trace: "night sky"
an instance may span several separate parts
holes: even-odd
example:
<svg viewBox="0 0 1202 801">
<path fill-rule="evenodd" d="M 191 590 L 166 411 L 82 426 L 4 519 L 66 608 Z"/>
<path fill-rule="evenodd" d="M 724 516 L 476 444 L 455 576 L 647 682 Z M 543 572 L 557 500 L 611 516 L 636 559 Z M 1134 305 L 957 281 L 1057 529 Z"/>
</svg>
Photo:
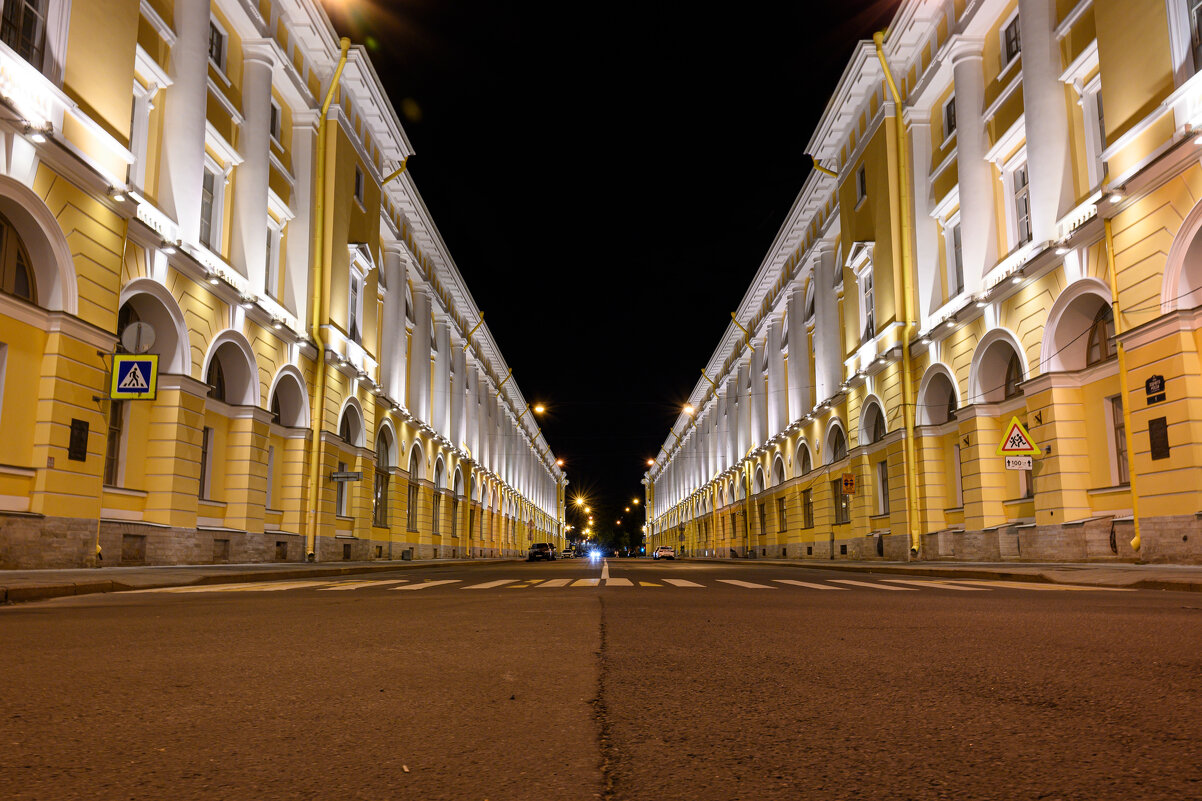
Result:
<svg viewBox="0 0 1202 801">
<path fill-rule="evenodd" d="M 367 47 L 416 152 L 408 167 L 525 398 L 548 405 L 540 424 L 552 450 L 566 462 L 570 495 L 587 494 L 600 526 L 622 517 L 624 530 L 643 522 L 621 510 L 643 492 L 640 480 L 716 346 L 811 168 L 803 152 L 856 42 L 890 23 L 899 0 L 724 4 L 716 15 L 687 3 L 613 2 L 604 4 L 447 0 L 323 0 L 338 31 Z"/>
</svg>

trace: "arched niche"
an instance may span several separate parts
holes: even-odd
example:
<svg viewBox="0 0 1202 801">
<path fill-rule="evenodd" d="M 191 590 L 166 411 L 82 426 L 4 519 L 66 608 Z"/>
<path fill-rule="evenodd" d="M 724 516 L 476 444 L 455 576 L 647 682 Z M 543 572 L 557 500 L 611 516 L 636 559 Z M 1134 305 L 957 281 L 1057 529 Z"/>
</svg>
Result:
<svg viewBox="0 0 1202 801">
<path fill-rule="evenodd" d="M 1091 332 L 1100 313 L 1111 320 L 1110 327 L 1113 331 L 1113 317 L 1107 313 L 1111 306 L 1111 294 L 1108 286 L 1099 279 L 1089 277 L 1077 280 L 1059 294 L 1050 311 L 1044 332 L 1040 358 L 1041 370 L 1045 372 L 1072 371 L 1083 369 L 1090 363 Z M 1108 341 L 1102 344 L 1104 348 L 1110 345 Z"/>
<path fill-rule="evenodd" d="M 17 234 L 29 255 L 37 292 L 37 305 L 50 310 L 77 314 L 78 294 L 74 261 L 71 248 L 56 218 L 40 197 L 25 185 L 8 176 L 0 175 L 0 212 Z"/>
<path fill-rule="evenodd" d="M 953 375 L 948 367 L 939 362 L 928 367 L 920 383 L 918 394 L 917 424 L 921 426 L 928 425 L 942 425 L 955 417 L 955 411 L 958 407 L 958 399 Z"/>
<path fill-rule="evenodd" d="M 175 299 L 163 285 L 149 278 L 138 278 L 128 283 L 119 294 L 119 309 L 131 308 L 137 320 L 150 325 L 154 332 L 154 343 L 148 352 L 159 356 L 159 372 L 165 374 L 187 374 L 189 365 L 187 328 L 183 315 Z"/>
<path fill-rule="evenodd" d="M 338 434 L 343 441 L 354 447 L 366 447 L 364 417 L 357 399 L 351 398 L 346 401 L 340 413 Z"/>
<path fill-rule="evenodd" d="M 277 373 L 273 380 L 269 395 L 269 407 L 275 424 L 295 428 L 309 428 L 309 405 L 303 377 L 298 369 L 292 365 L 285 365 Z"/>
<path fill-rule="evenodd" d="M 257 406 L 259 402 L 258 372 L 254 354 L 249 343 L 241 333 L 230 329 L 219 333 L 213 340 L 203 363 L 205 383 L 210 387 L 209 396 L 229 405 Z"/>
<path fill-rule="evenodd" d="M 996 403 L 1021 395 L 1019 384 L 1028 377 L 1020 345 L 1012 333 L 1006 329 L 996 328 L 987 333 L 977 345 L 970 370 L 970 395 L 973 403 Z"/>
</svg>

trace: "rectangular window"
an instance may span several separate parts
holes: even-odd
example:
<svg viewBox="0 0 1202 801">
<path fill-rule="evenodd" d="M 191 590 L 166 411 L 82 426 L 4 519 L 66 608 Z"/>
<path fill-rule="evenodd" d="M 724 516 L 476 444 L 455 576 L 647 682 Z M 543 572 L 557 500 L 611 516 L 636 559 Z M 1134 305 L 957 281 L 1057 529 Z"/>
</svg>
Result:
<svg viewBox="0 0 1202 801">
<path fill-rule="evenodd" d="M 845 524 L 850 522 L 850 496 L 843 493 L 841 479 L 837 479 L 831 482 L 831 489 L 833 497 L 834 519 L 834 524 Z"/>
<path fill-rule="evenodd" d="M 350 277 L 348 320 L 348 337 L 356 343 L 361 343 L 361 325 L 360 320 L 362 296 L 362 278 L 353 272 Z"/>
<path fill-rule="evenodd" d="M 279 293 L 279 253 L 280 231 L 272 225 L 268 225 L 266 240 L 266 258 L 264 278 L 264 288 L 267 295 L 273 298 L 277 298 Z"/>
<path fill-rule="evenodd" d="M 857 208 L 866 198 L 867 193 L 866 170 L 866 166 L 861 166 L 858 170 L 856 176 Z"/>
<path fill-rule="evenodd" d="M 361 207 L 364 202 L 364 176 L 362 170 L 356 165 L 354 179 L 354 197 Z"/>
<path fill-rule="evenodd" d="M 758 503 L 759 527 L 759 533 L 766 534 L 768 529 L 766 514 L 766 503 Z"/>
<path fill-rule="evenodd" d="M 276 101 L 272 100 L 270 104 L 269 123 L 269 130 L 270 136 L 278 145 L 281 135 L 281 124 L 282 114 L 280 106 Z"/>
<path fill-rule="evenodd" d="M 1195 71 L 1202 71 L 1202 0 L 1188 0 L 1188 14 L 1191 38 L 1190 43 L 1194 59 Z"/>
<path fill-rule="evenodd" d="M 778 531 L 782 533 L 787 532 L 787 507 L 785 498 L 777 498 Z"/>
<path fill-rule="evenodd" d="M 199 469 L 200 467 L 198 497 L 202 499 L 210 499 L 211 456 L 213 429 L 209 427 L 203 427 L 200 460 Z"/>
<path fill-rule="evenodd" d="M 738 536 L 737 533 L 737 513 L 733 511 L 730 515 L 730 536 L 732 539 Z"/>
<path fill-rule="evenodd" d="M 1113 448 L 1115 456 L 1115 470 L 1118 485 L 1128 485 L 1130 481 L 1124 417 L 1120 395 L 1107 398 L 1113 422 Z"/>
<path fill-rule="evenodd" d="M 120 461 L 126 405 L 124 401 L 111 400 L 110 404 L 107 434 L 104 479 L 104 486 L 120 486 Z"/>
<path fill-rule="evenodd" d="M 862 299 L 864 315 L 864 325 L 863 340 L 867 341 L 875 337 L 874 308 L 874 293 L 872 268 L 868 267 L 861 279 Z"/>
<path fill-rule="evenodd" d="M 432 534 L 439 534 L 441 529 L 440 522 L 441 493 L 435 490 L 432 500 L 432 525 L 431 530 Z"/>
<path fill-rule="evenodd" d="M 450 504 L 450 534 L 453 538 L 458 536 L 457 524 L 458 508 L 459 503 L 457 496 L 452 496 Z"/>
<path fill-rule="evenodd" d="M 953 446 L 954 496 L 954 503 L 955 507 L 963 507 L 963 487 L 962 472 L 961 447 L 958 443 Z"/>
<path fill-rule="evenodd" d="M 266 481 L 266 490 L 265 507 L 269 509 L 273 508 L 274 460 L 274 446 L 268 445 L 267 452 L 266 466 L 267 470 Z"/>
<path fill-rule="evenodd" d="M 202 182 L 202 197 L 200 227 L 200 242 L 211 250 L 213 246 L 215 224 L 216 194 L 218 183 L 218 177 L 214 171 L 205 167 Z"/>
<path fill-rule="evenodd" d="M 0 26 L 0 38 L 14 51 L 38 70 L 42 71 L 45 47 L 47 12 L 47 0 L 3 0 L 3 17 Z"/>
<path fill-rule="evenodd" d="M 814 509 L 813 504 L 812 489 L 805 489 L 802 494 L 803 516 L 804 528 L 814 528 Z"/>
<path fill-rule="evenodd" d="M 1012 178 L 1016 226 L 1018 240 L 1016 244 L 1020 245 L 1029 242 L 1031 238 L 1028 179 L 1027 170 L 1027 165 L 1023 164 L 1014 170 Z"/>
<path fill-rule="evenodd" d="M 476 530 L 476 508 L 469 505 L 468 526 L 467 531 L 470 539 Z"/>
<path fill-rule="evenodd" d="M 209 59 L 219 71 L 225 73 L 226 35 L 218 26 L 214 21 L 210 21 L 209 32 L 208 51 Z"/>
<path fill-rule="evenodd" d="M 1021 38 L 1019 24 L 1019 18 L 1017 13 L 1005 27 L 1002 33 L 1003 54 L 1004 66 L 1013 61 L 1021 52 Z"/>
<path fill-rule="evenodd" d="M 388 527 L 388 510 L 389 476 L 387 470 L 377 466 L 374 472 L 374 489 L 373 524 L 382 527 Z"/>
<path fill-rule="evenodd" d="M 945 140 L 951 136 L 956 130 L 956 115 L 955 100 L 954 95 L 944 104 L 943 110 L 944 136 Z"/>
<path fill-rule="evenodd" d="M 949 279 L 949 297 L 955 297 L 962 293 L 964 289 L 963 251 L 962 246 L 962 232 L 960 223 L 957 221 L 953 226 L 950 233 L 951 257 L 949 261 L 951 268 Z"/>
<path fill-rule="evenodd" d="M 347 482 L 343 481 L 336 481 L 336 488 L 335 513 L 339 516 L 347 516 Z M 340 461 L 337 468 L 338 472 L 342 472 L 346 471 L 346 463 Z"/>
<path fill-rule="evenodd" d="M 411 532 L 416 532 L 418 528 L 419 487 L 416 481 L 410 480 L 408 485 L 407 494 L 407 509 L 406 522 L 407 530 Z"/>
<path fill-rule="evenodd" d="M 878 515 L 884 515 L 889 514 L 890 510 L 888 464 L 887 460 L 883 460 L 878 462 L 876 466 L 877 512 Z"/>
</svg>

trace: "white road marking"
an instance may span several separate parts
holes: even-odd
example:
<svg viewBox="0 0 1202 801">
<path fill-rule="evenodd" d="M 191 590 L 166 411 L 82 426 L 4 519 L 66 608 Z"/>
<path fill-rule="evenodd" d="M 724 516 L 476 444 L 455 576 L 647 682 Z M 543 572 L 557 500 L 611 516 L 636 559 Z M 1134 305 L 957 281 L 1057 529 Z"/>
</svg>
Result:
<svg viewBox="0 0 1202 801">
<path fill-rule="evenodd" d="M 484 589 L 493 588 L 517 582 L 518 580 L 508 579 L 510 580 L 497 580 L 459 588 L 464 590 L 473 589 Z"/>
<path fill-rule="evenodd" d="M 884 585 L 879 583 L 848 580 L 833 579 L 830 581 L 845 584 L 881 590 L 892 591 L 917 591 L 912 587 L 899 587 Z"/>
<path fill-rule="evenodd" d="M 579 586 L 590 586 L 594 587 L 599 585 L 600 579 L 595 578 L 578 579 L 570 585 L 574 587 Z"/>
<path fill-rule="evenodd" d="M 889 579 L 882 579 L 886 582 L 912 585 L 918 587 L 934 587 L 944 589 L 962 591 L 989 591 L 985 588 L 977 587 L 963 586 L 942 581 L 930 580 L 923 581 L 919 580 Z"/>
<path fill-rule="evenodd" d="M 541 588 L 552 587 L 564 587 L 571 583 L 572 579 L 550 579 L 541 584 L 536 585 Z"/>
<path fill-rule="evenodd" d="M 409 579 L 398 579 L 396 580 L 367 580 L 343 582 L 331 586 L 323 587 L 318 591 L 351 591 L 369 587 L 382 586 L 394 584 L 407 583 Z"/>
<path fill-rule="evenodd" d="M 773 580 L 779 583 L 810 588 L 820 590 L 832 590 L 845 591 L 849 588 L 841 587 L 836 587 L 828 585 L 794 580 Z"/>
<path fill-rule="evenodd" d="M 437 586 L 460 582 L 460 580 L 439 580 L 416 584 L 411 584 L 404 586 L 399 586 L 390 588 L 391 590 L 402 591 L 412 591 L 425 589 Z"/>
<path fill-rule="evenodd" d="M 267 583 L 219 586 L 214 589 L 223 589 L 227 588 L 232 591 L 247 592 L 257 591 L 262 592 L 270 592 L 329 585 L 329 581 L 297 580 L 299 581 L 270 582 Z"/>
<path fill-rule="evenodd" d="M 654 582 L 645 581 L 639 580 L 639 586 L 646 587 L 661 587 L 662 585 L 658 583 Z"/>
<path fill-rule="evenodd" d="M 605 581 L 605 586 L 634 586 L 630 579 L 618 577 L 620 578 L 607 578 Z"/>
<path fill-rule="evenodd" d="M 736 586 L 748 588 L 777 589 L 769 585 L 755 583 L 737 580 L 718 579 L 718 581 Z"/>
<path fill-rule="evenodd" d="M 682 579 L 662 579 L 667 583 L 677 587 L 690 588 L 703 588 L 705 585 Z"/>
<path fill-rule="evenodd" d="M 602 564 L 602 568 L 601 577 L 604 581 L 609 579 L 609 569 L 607 560 L 603 560 Z"/>
</svg>

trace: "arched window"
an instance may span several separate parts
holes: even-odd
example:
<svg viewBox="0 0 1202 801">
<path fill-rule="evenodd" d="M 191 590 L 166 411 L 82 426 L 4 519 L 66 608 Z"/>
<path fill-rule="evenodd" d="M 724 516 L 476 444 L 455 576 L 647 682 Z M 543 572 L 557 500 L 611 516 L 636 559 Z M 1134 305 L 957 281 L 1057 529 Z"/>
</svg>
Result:
<svg viewBox="0 0 1202 801">
<path fill-rule="evenodd" d="M 848 454 L 846 437 L 840 427 L 836 426 L 831 432 L 830 443 L 830 463 L 834 463 L 846 459 Z"/>
<path fill-rule="evenodd" d="M 278 392 L 273 392 L 270 400 L 271 422 L 280 426 L 282 418 L 282 412 L 280 398 Z"/>
<path fill-rule="evenodd" d="M 418 527 L 419 487 L 417 483 L 421 474 L 422 462 L 421 450 L 415 443 L 411 450 L 409 470 L 407 498 L 407 530 L 416 532 Z"/>
<path fill-rule="evenodd" d="M 774 462 L 772 477 L 772 481 L 773 485 L 777 485 L 783 483 L 785 479 L 784 463 L 782 458 L 779 455 Z"/>
<path fill-rule="evenodd" d="M 886 436 L 886 427 L 881 407 L 873 401 L 864 416 L 862 436 L 864 444 L 871 444 L 879 441 Z"/>
<path fill-rule="evenodd" d="M 1021 364 L 1017 353 L 1011 350 L 1010 358 L 1007 363 L 1004 388 L 1004 398 L 1009 399 L 1022 394 L 1019 385 L 1023 379 Z"/>
<path fill-rule="evenodd" d="M 434 491 L 432 497 L 432 524 L 431 533 L 436 535 L 441 533 L 441 522 L 440 518 L 442 497 L 440 490 L 443 484 L 444 465 L 440 457 L 435 465 L 434 480 Z"/>
<path fill-rule="evenodd" d="M 376 441 L 374 480 L 374 493 L 373 524 L 382 527 L 388 527 L 388 505 L 390 456 L 391 450 L 391 437 L 387 428 L 381 428 Z"/>
<path fill-rule="evenodd" d="M 224 371 L 220 358 L 215 355 L 210 361 L 205 382 L 209 386 L 208 396 L 227 404 L 227 388 Z"/>
<path fill-rule="evenodd" d="M 803 445 L 801 447 L 801 473 L 806 474 L 812 471 L 812 458 L 809 449 Z"/>
<path fill-rule="evenodd" d="M 29 255 L 15 228 L 4 215 L 0 215 L 0 291 L 7 294 L 35 304 L 38 303 L 36 281 Z"/>
<path fill-rule="evenodd" d="M 1110 343 L 1115 334 L 1113 312 L 1110 305 L 1102 305 L 1098 310 L 1095 316 L 1090 330 L 1087 349 L 1086 365 L 1090 366 L 1108 360 L 1112 354 Z"/>
</svg>

